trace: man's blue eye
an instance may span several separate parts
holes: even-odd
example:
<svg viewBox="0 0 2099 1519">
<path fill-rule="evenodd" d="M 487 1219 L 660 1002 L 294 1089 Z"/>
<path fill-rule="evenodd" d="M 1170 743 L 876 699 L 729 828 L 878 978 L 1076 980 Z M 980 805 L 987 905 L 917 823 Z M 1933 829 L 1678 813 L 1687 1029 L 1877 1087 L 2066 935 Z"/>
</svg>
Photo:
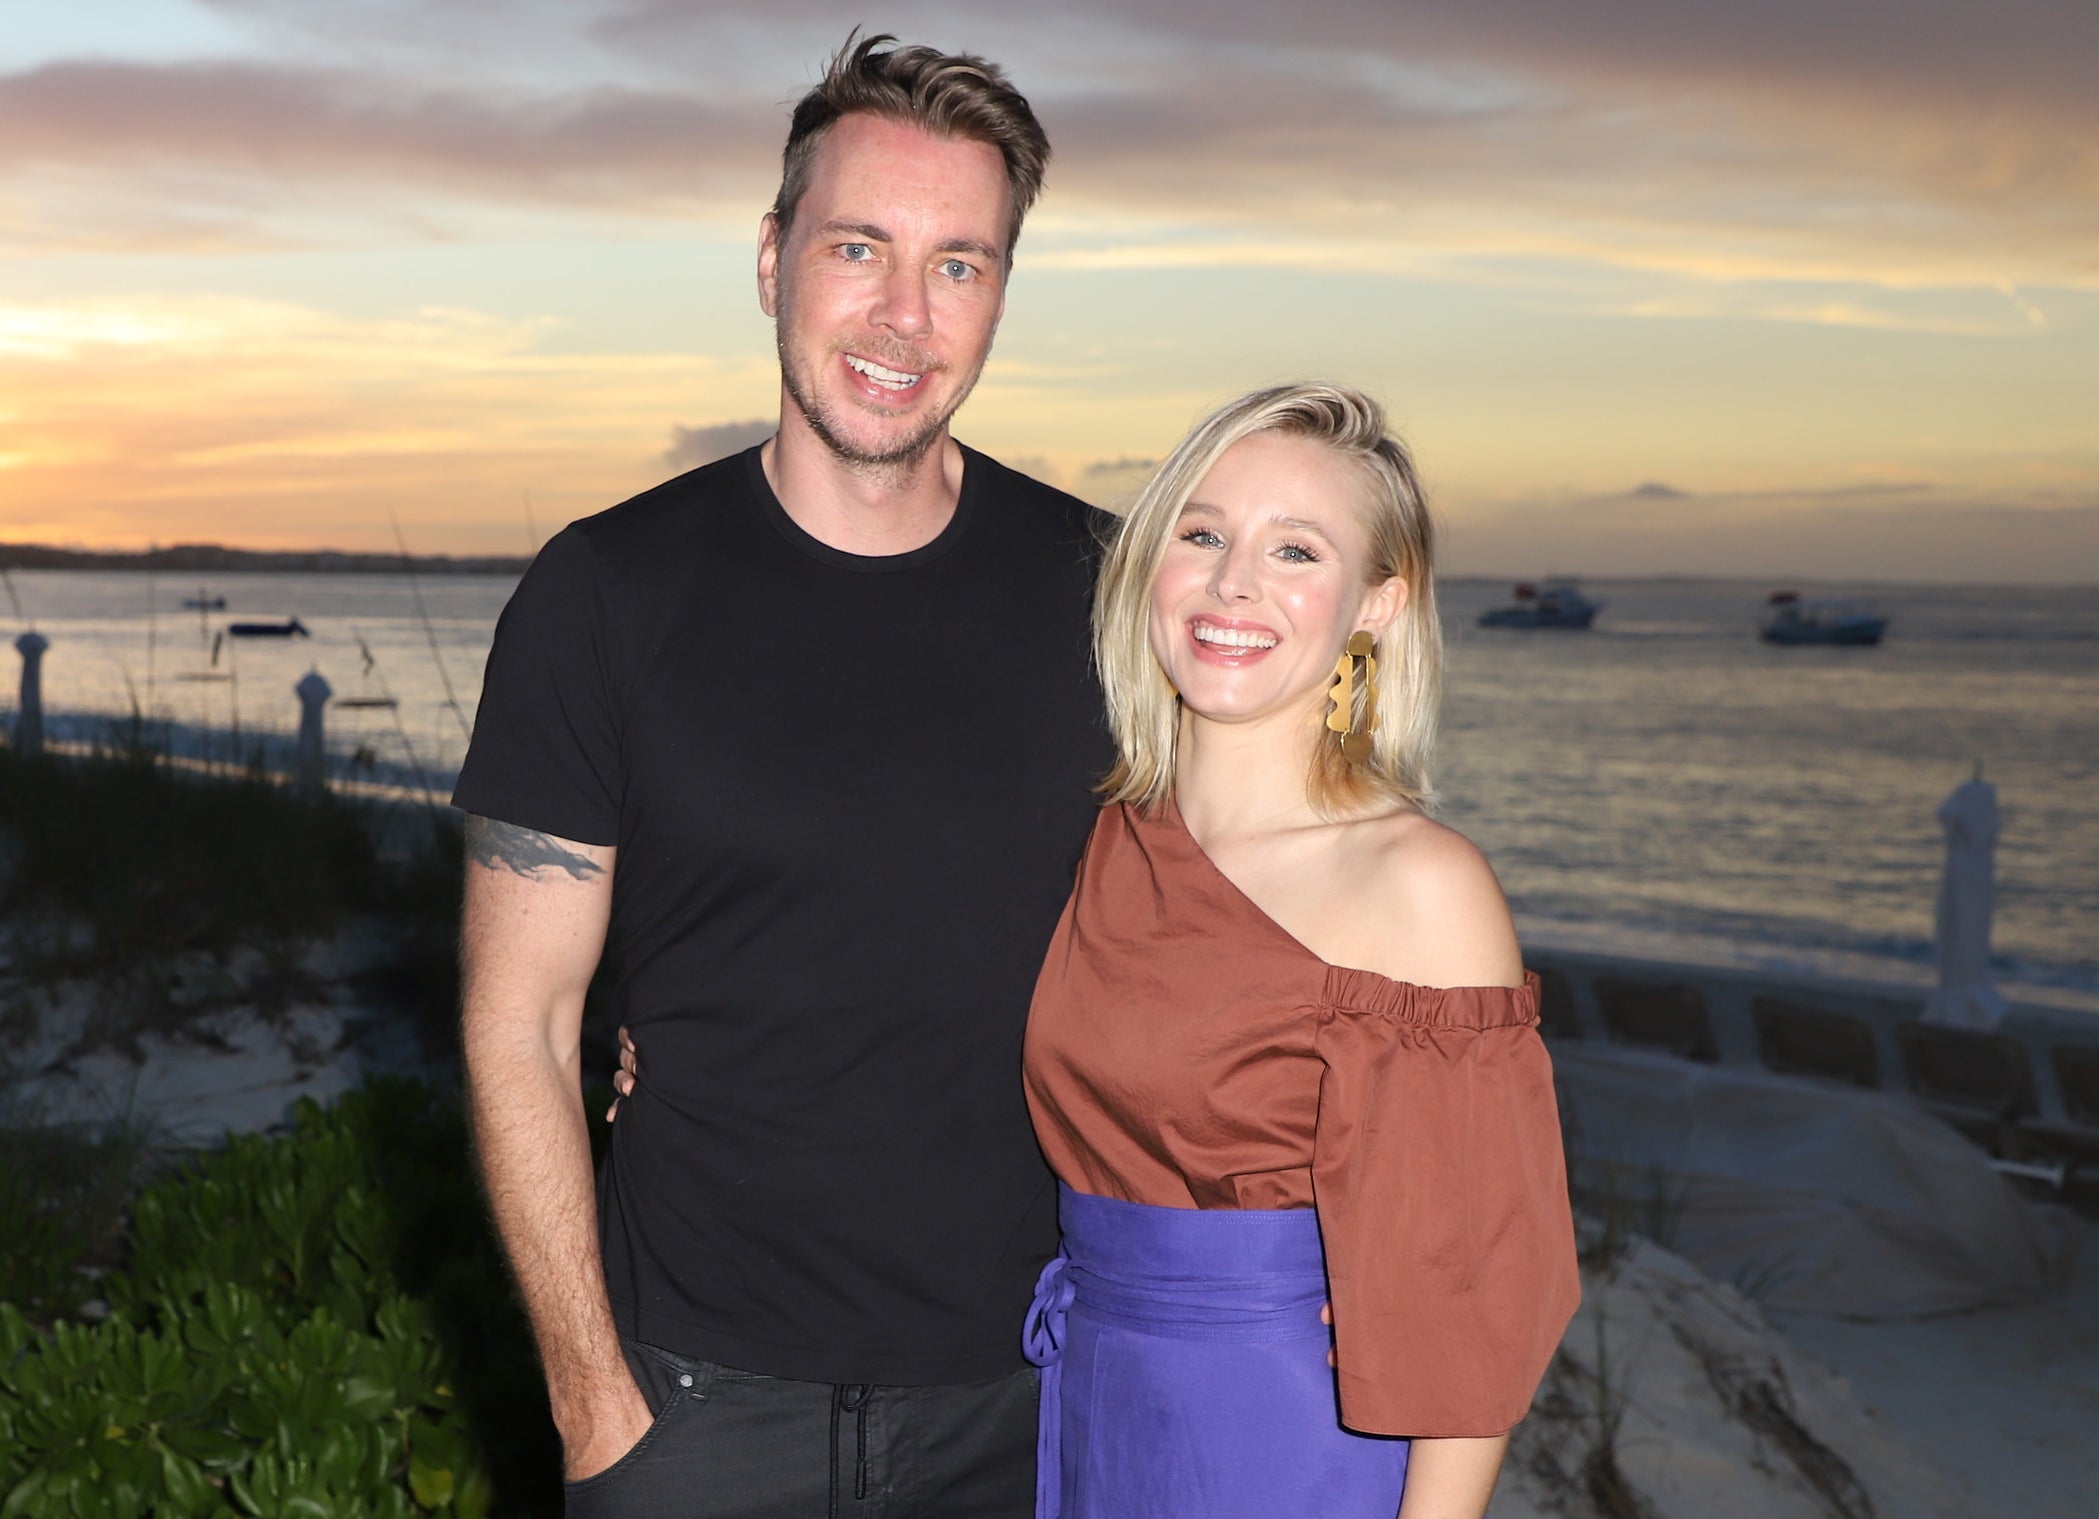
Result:
<svg viewBox="0 0 2099 1519">
<path fill-rule="evenodd" d="M 974 272 L 970 265 L 958 259 L 951 259 L 944 263 L 943 270 L 950 279 L 960 280 L 967 278 Z"/>
<path fill-rule="evenodd" d="M 860 261 L 872 256 L 872 251 L 869 245 L 858 243 L 849 243 L 842 246 L 840 252 L 850 261 Z"/>
</svg>

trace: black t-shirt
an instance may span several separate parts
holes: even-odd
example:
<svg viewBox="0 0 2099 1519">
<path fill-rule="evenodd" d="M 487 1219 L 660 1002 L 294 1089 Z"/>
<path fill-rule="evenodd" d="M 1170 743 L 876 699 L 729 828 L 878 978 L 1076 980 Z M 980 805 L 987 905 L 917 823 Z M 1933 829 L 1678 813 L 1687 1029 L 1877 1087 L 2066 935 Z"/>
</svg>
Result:
<svg viewBox="0 0 2099 1519">
<path fill-rule="evenodd" d="M 694 471 L 562 532 L 537 557 L 500 620 L 456 804 L 472 813 L 617 850 L 609 947 L 618 971 L 618 1007 L 642 1051 L 642 1085 L 622 1107 L 598 1190 L 608 1289 L 623 1333 L 699 1358 L 791 1379 L 909 1385 L 989 1379 L 1013 1371 L 1033 1276 L 1055 1248 L 1054 1193 L 1023 1108 L 1020 1068 L 1025 1009 L 1096 809 L 1090 789 L 1110 758 L 1086 637 L 1098 513 L 968 449 L 958 510 L 936 540 L 903 555 L 863 558 L 822 545 L 777 504 L 755 449 Z"/>
</svg>

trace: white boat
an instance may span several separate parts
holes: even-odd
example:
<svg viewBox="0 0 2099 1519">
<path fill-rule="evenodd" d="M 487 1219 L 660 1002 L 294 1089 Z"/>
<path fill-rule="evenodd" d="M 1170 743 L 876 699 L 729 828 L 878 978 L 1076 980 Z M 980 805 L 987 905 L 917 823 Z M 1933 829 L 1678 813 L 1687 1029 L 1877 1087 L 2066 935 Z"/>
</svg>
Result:
<svg viewBox="0 0 2099 1519">
<path fill-rule="evenodd" d="M 1841 601 L 1803 599 L 1796 591 L 1774 591 L 1768 599 L 1766 615 L 1758 634 L 1767 643 L 1784 646 L 1811 645 L 1873 646 L 1879 644 L 1890 619 Z"/>
<path fill-rule="evenodd" d="M 1521 629 L 1588 630 L 1604 604 L 1591 600 L 1581 591 L 1579 581 L 1570 577 L 1553 577 L 1538 585 L 1526 582 L 1517 583 L 1512 590 L 1513 604 L 1483 612 L 1478 620 L 1481 627 Z"/>
</svg>

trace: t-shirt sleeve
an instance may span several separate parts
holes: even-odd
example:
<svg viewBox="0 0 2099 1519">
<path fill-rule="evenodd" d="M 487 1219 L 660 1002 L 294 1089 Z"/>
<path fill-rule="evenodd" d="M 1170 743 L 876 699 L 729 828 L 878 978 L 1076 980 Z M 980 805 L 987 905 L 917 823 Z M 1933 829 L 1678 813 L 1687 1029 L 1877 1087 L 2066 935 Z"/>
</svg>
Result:
<svg viewBox="0 0 2099 1519">
<path fill-rule="evenodd" d="M 1433 1438 L 1498 1435 L 1522 1420 L 1580 1297 L 1575 1245 L 1549 1058 L 1536 1030 L 1537 989 L 1534 977 L 1525 988 L 1427 989 L 1386 982 L 1357 1006 L 1323 1008 L 1316 1041 L 1323 1069 L 1312 1172 L 1331 1288 L 1342 1423 L 1360 1432 Z"/>
<path fill-rule="evenodd" d="M 472 738 L 453 793 L 453 805 L 470 812 L 586 844 L 616 844 L 621 796 L 616 692 L 613 688 L 604 588 L 591 543 L 572 525 L 547 543 L 527 571 L 497 623 Z"/>
</svg>

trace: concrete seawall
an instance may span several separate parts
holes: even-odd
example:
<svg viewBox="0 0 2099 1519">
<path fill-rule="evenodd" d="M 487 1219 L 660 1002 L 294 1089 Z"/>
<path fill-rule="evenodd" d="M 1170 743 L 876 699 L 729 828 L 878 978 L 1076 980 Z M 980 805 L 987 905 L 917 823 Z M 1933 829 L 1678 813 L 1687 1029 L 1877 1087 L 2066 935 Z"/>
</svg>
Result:
<svg viewBox="0 0 2099 1519">
<path fill-rule="evenodd" d="M 1549 1040 L 1590 1040 L 1661 1050 L 1691 1059 L 1838 1082 L 1909 1097 L 1953 1123 L 2005 1159 L 2022 1160 L 2044 1155 L 2099 1164 L 2099 1016 L 2017 1001 L 1999 1029 L 1987 1033 L 1923 1024 L 1923 988 L 1829 977 L 1538 948 L 1525 957 L 1544 982 L 1543 1031 Z"/>
</svg>

